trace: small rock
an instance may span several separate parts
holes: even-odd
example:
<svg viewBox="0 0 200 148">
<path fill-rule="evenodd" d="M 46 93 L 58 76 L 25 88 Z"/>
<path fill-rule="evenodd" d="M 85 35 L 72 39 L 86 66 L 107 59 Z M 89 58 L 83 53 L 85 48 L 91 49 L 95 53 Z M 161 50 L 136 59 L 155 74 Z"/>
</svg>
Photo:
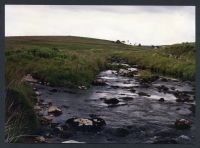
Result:
<svg viewBox="0 0 200 148">
<path fill-rule="evenodd" d="M 190 120 L 184 119 L 177 119 L 175 123 L 175 128 L 180 129 L 187 129 L 191 128 L 192 122 Z"/>
<path fill-rule="evenodd" d="M 157 101 L 162 102 L 166 101 L 165 100 L 164 98 L 161 98 Z"/>
<path fill-rule="evenodd" d="M 43 143 L 45 143 L 45 139 L 46 140 L 43 136 L 37 136 L 39 137 L 35 137 L 36 142 Z"/>
<path fill-rule="evenodd" d="M 129 90 L 133 93 L 135 93 L 137 91 L 134 89 Z"/>
<path fill-rule="evenodd" d="M 73 128 L 78 129 L 76 130 L 87 131 L 98 131 L 102 129 L 106 124 L 104 120 L 100 118 L 93 118 L 89 119 L 85 118 L 71 118 L 67 120 L 66 123 L 68 125 Z"/>
<path fill-rule="evenodd" d="M 37 111 L 41 111 L 42 110 L 41 107 L 36 105 L 35 107 L 34 105 L 34 110 Z"/>
<path fill-rule="evenodd" d="M 35 91 L 39 90 L 38 89 L 34 87 L 33 90 Z"/>
<path fill-rule="evenodd" d="M 78 86 L 79 89 L 86 90 L 88 88 L 85 86 Z"/>
<path fill-rule="evenodd" d="M 120 99 L 127 101 L 135 99 L 132 97 L 127 97 L 129 96 L 125 97 L 121 97 L 118 99 Z"/>
<path fill-rule="evenodd" d="M 104 100 L 104 103 L 109 104 L 118 104 L 119 102 L 119 100 L 115 98 L 110 98 L 112 99 L 108 99 Z"/>
<path fill-rule="evenodd" d="M 141 96 L 145 96 L 149 97 L 152 96 L 144 92 L 139 92 L 138 95 Z"/>
<path fill-rule="evenodd" d="M 159 86 L 157 86 L 157 88 L 159 91 L 160 92 L 164 92 L 165 93 L 169 91 L 169 88 L 163 85 Z"/>
<path fill-rule="evenodd" d="M 35 93 L 37 96 L 41 96 L 41 92 L 37 91 L 35 91 Z"/>
<path fill-rule="evenodd" d="M 43 116 L 39 119 L 41 123 L 41 124 L 46 125 L 50 124 L 52 122 L 53 118 L 54 117 L 48 116 Z"/>
<path fill-rule="evenodd" d="M 102 79 L 99 78 L 97 79 L 93 82 L 93 85 L 99 86 L 103 86 L 106 85 L 106 82 Z"/>
<path fill-rule="evenodd" d="M 55 106 L 50 106 L 48 109 L 48 114 L 52 114 L 56 116 L 60 116 L 58 115 L 62 114 L 62 110 Z"/>
<path fill-rule="evenodd" d="M 185 135 L 182 135 L 177 138 L 175 139 L 180 143 L 184 143 L 182 144 L 189 143 L 192 141 L 191 138 Z"/>
</svg>

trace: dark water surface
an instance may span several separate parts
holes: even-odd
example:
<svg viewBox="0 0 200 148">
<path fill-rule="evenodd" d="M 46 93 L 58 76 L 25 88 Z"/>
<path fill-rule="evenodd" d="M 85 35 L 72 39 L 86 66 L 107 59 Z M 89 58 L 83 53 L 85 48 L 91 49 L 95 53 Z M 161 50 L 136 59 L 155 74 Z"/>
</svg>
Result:
<svg viewBox="0 0 200 148">
<path fill-rule="evenodd" d="M 52 87 L 35 84 L 35 86 L 41 94 L 40 98 L 47 102 L 52 102 L 52 104 L 62 109 L 63 114 L 53 119 L 53 122 L 65 123 L 66 120 L 73 117 L 89 118 L 89 115 L 94 114 L 105 120 L 106 124 L 105 128 L 101 131 L 96 133 L 84 132 L 75 132 L 72 137 L 65 139 L 54 137 L 47 140 L 53 143 L 58 143 L 69 140 L 74 140 L 89 143 L 151 143 L 160 139 L 175 139 L 181 143 L 193 143 L 194 141 L 195 129 L 194 122 L 191 129 L 183 130 L 178 130 L 173 127 L 173 125 L 176 119 L 183 118 L 193 121 L 195 118 L 193 113 L 190 108 L 194 102 L 190 103 L 176 102 L 176 97 L 170 93 L 159 92 L 156 86 L 164 85 L 168 87 L 168 88 L 175 87 L 176 90 L 194 92 L 194 86 L 189 82 L 184 82 L 173 79 L 171 79 L 166 82 L 159 80 L 154 81 L 151 87 L 147 88 L 143 87 L 135 78 L 126 77 L 117 75 L 116 71 L 108 70 L 100 73 L 98 77 L 99 77 L 106 81 L 107 85 L 105 86 L 92 86 L 86 90 L 76 89 L 56 88 L 59 92 L 50 92 Z M 105 98 L 109 99 L 110 98 L 118 98 L 120 102 L 118 106 L 110 107 L 100 98 Z M 112 131 L 118 128 L 126 129 L 129 133 L 125 136 L 119 136 Z M 145 96 L 139 96 L 137 92 L 144 92 L 152 96 L 149 97 Z M 133 99 L 127 100 L 119 99 L 126 96 L 134 98 Z M 159 98 L 164 98 L 165 102 L 159 102 Z M 135 92 L 131 91 L 133 88 Z"/>
</svg>

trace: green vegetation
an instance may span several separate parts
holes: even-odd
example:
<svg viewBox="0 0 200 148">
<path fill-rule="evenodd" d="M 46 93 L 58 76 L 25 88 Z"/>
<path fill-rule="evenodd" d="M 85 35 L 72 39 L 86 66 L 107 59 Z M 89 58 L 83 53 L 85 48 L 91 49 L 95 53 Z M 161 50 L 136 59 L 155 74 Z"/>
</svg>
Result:
<svg viewBox="0 0 200 148">
<path fill-rule="evenodd" d="M 139 72 L 139 80 L 142 82 L 148 82 L 146 83 L 151 82 L 152 82 L 158 79 L 159 78 L 158 74 L 155 74 L 147 70 L 142 70 L 140 71 Z"/>
<path fill-rule="evenodd" d="M 140 72 L 141 78 L 146 81 L 152 81 L 156 78 L 158 74 L 167 75 L 186 80 L 194 80 L 195 74 L 195 52 L 194 43 L 177 44 L 158 49 L 154 49 L 143 47 L 139 47 L 116 43 L 111 41 L 77 37 L 10 37 L 6 39 L 6 90 L 7 94 L 6 99 L 6 142 L 14 142 L 20 134 L 33 132 L 26 129 L 31 129 L 34 131 L 37 127 L 37 120 L 33 110 L 34 101 L 35 97 L 30 86 L 21 81 L 24 75 L 29 74 L 43 82 L 48 82 L 53 86 L 58 86 L 73 87 L 81 85 L 89 86 L 99 72 L 105 69 L 119 69 L 120 67 L 108 64 L 108 59 L 115 56 L 125 59 L 130 64 L 137 64 L 142 69 L 147 69 Z M 149 72 L 157 73 L 156 75 Z"/>
</svg>

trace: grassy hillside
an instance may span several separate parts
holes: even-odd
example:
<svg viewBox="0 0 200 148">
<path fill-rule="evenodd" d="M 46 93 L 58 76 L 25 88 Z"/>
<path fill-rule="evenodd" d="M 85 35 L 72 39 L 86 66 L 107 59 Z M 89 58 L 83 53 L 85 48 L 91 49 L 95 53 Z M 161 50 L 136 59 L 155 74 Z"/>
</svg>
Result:
<svg viewBox="0 0 200 148">
<path fill-rule="evenodd" d="M 47 37 L 7 37 L 6 40 L 6 89 L 7 93 L 6 102 L 6 117 L 6 141 L 9 142 L 16 140 L 19 135 L 25 133 L 33 131 L 27 131 L 26 129 L 37 129 L 37 119 L 33 111 L 34 99 L 35 97 L 30 87 L 25 83 L 21 81 L 22 77 L 26 74 L 30 73 L 36 78 L 43 82 L 48 82 L 53 86 L 62 86 L 71 87 L 83 85 L 89 86 L 99 72 L 109 67 L 108 63 L 108 59 L 114 56 L 124 58 L 130 64 L 138 64 L 140 68 L 145 69 L 145 78 L 152 73 L 146 72 L 148 70 L 158 74 L 168 75 L 185 80 L 194 80 L 195 74 L 195 50 L 194 43 L 177 44 L 158 49 L 152 49 L 121 44 L 116 43 L 112 41 L 87 38 L 67 36 L 68 37 Z M 14 115 L 10 112 L 11 108 L 15 113 Z M 13 102 L 17 105 L 12 106 Z"/>
</svg>

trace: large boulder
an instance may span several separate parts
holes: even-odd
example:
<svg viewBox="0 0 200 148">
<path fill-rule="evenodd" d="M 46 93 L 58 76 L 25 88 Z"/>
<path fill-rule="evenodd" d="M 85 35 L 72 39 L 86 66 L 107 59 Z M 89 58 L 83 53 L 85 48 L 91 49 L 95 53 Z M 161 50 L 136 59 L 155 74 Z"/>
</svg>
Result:
<svg viewBox="0 0 200 148">
<path fill-rule="evenodd" d="M 58 116 L 62 114 L 62 110 L 55 106 L 50 106 L 48 109 L 48 114 L 52 114 L 56 116 Z"/>
<path fill-rule="evenodd" d="M 106 124 L 106 123 L 103 119 L 99 118 L 89 118 L 91 119 L 87 118 L 71 118 L 67 120 L 66 123 L 68 125 L 72 128 L 77 129 L 75 130 L 86 131 L 97 131 L 102 130 L 102 129 Z"/>
<path fill-rule="evenodd" d="M 176 124 L 174 124 L 176 129 L 187 129 L 191 128 L 192 122 L 190 120 L 184 119 L 177 119 L 175 123 Z"/>
</svg>

